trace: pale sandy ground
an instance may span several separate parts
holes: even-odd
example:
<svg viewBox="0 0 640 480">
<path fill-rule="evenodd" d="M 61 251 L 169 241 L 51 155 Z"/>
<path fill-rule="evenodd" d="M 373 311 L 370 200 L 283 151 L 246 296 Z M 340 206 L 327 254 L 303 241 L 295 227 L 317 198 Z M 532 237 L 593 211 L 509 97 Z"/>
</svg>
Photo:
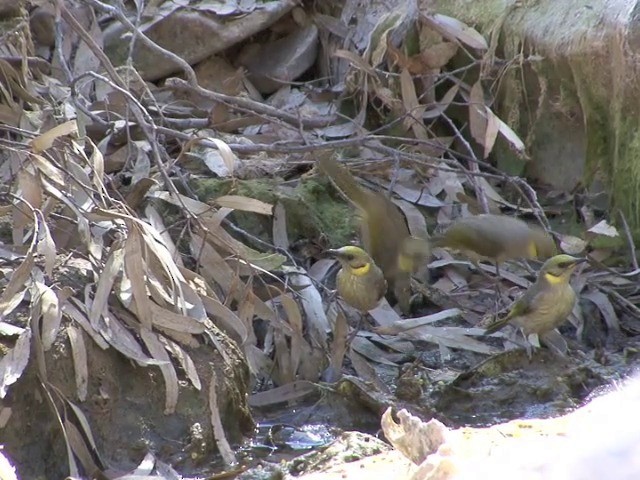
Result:
<svg viewBox="0 0 640 480">
<path fill-rule="evenodd" d="M 407 414 L 400 414 L 397 425 L 388 417 L 383 418 L 383 428 L 396 447 L 417 460 L 415 464 L 396 450 L 351 463 L 333 467 L 326 471 L 295 477 L 301 480 L 357 480 L 361 479 L 410 480 L 475 480 L 479 479 L 506 480 L 640 480 L 640 376 L 569 414 L 555 419 L 514 421 L 488 428 L 449 430 L 437 422 L 423 423 Z M 433 452 L 425 457 L 425 449 Z"/>
</svg>

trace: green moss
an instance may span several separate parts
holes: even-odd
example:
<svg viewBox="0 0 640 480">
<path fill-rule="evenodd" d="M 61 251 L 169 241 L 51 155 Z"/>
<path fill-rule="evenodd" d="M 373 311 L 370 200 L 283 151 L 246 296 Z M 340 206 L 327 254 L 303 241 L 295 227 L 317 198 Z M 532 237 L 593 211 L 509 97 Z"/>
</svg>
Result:
<svg viewBox="0 0 640 480">
<path fill-rule="evenodd" d="M 197 179 L 191 185 L 200 200 L 208 203 L 220 196 L 233 194 L 257 199 L 274 205 L 280 201 L 285 209 L 289 239 L 292 243 L 302 239 L 309 240 L 325 239 L 330 246 L 340 246 L 351 242 L 355 236 L 356 226 L 353 209 L 341 198 L 326 179 L 302 178 L 295 186 L 289 187 L 280 179 L 231 180 L 219 179 Z M 230 218 L 240 228 L 266 241 L 271 243 L 273 218 L 246 212 L 234 212 Z"/>
<path fill-rule="evenodd" d="M 287 211 L 287 218 L 290 222 L 289 229 L 290 235 L 295 232 L 300 233 L 314 234 L 325 238 L 330 246 L 335 247 L 344 245 L 352 242 L 355 235 L 356 225 L 354 210 L 337 193 L 327 179 L 309 179 L 300 183 L 295 190 L 295 196 L 284 204 Z"/>
</svg>

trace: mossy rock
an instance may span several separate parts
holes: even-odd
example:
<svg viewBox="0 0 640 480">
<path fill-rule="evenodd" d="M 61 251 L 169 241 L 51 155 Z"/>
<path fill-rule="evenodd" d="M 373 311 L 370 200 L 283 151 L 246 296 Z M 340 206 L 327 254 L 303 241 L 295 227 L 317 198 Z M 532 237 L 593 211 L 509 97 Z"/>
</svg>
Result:
<svg viewBox="0 0 640 480">
<path fill-rule="evenodd" d="M 337 193 L 328 180 L 315 178 L 301 178 L 296 180 L 293 186 L 281 179 L 263 179 L 241 180 L 217 179 L 198 179 L 193 181 L 191 186 L 202 202 L 209 202 L 220 196 L 227 195 L 239 195 L 260 200 L 274 205 L 280 202 L 285 208 L 289 239 L 292 243 L 301 240 L 318 240 L 330 246 L 338 246 L 353 242 L 356 235 L 356 221 L 354 211 Z M 272 243 L 272 232 L 273 218 L 253 213 L 235 211 L 230 218 L 241 229 L 267 242 Z"/>
</svg>

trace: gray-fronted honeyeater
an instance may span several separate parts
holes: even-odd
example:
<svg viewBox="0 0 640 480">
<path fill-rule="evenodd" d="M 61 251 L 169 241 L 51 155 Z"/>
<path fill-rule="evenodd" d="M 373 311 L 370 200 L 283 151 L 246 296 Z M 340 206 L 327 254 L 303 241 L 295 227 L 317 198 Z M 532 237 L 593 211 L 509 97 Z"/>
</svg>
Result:
<svg viewBox="0 0 640 480">
<path fill-rule="evenodd" d="M 431 252 L 428 239 L 411 236 L 403 214 L 395 204 L 383 194 L 361 187 L 350 172 L 330 156 L 318 161 L 319 169 L 329 177 L 337 187 L 357 209 L 360 217 L 361 240 L 365 250 L 380 268 L 403 312 L 407 313 L 410 308 L 410 275 L 428 260 Z"/>
<path fill-rule="evenodd" d="M 466 255 L 475 263 L 481 260 L 488 259 L 496 263 L 496 267 L 505 260 L 522 258 L 529 259 L 547 259 L 556 253 L 555 243 L 550 235 L 541 228 L 530 225 L 519 219 L 503 215 L 489 214 L 482 214 L 458 219 L 452 224 L 442 234 L 434 235 L 431 240 L 433 245 L 460 251 Z"/>
<path fill-rule="evenodd" d="M 336 281 L 338 293 L 345 302 L 360 311 L 365 312 L 375 308 L 387 291 L 387 283 L 381 270 L 364 250 L 355 246 L 346 246 L 338 249 L 326 251 L 340 261 L 341 268 L 337 275 Z"/>
<path fill-rule="evenodd" d="M 576 295 L 569 282 L 573 271 L 578 264 L 587 260 L 583 258 L 578 258 L 565 254 L 561 254 L 548 259 L 543 265 L 534 284 L 529 287 L 523 296 L 516 300 L 505 317 L 488 326 L 485 331 L 486 335 L 493 333 L 510 323 L 520 328 L 526 337 L 532 334 L 542 335 L 556 328 L 568 318 L 576 302 Z"/>
</svg>

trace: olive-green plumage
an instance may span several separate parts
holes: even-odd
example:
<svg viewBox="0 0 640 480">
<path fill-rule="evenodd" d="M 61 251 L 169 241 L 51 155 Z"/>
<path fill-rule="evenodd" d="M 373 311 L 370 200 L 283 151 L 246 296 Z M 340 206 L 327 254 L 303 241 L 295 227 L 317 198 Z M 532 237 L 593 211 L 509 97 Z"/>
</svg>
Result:
<svg viewBox="0 0 640 480">
<path fill-rule="evenodd" d="M 321 171 L 331 178 L 335 185 L 350 201 L 357 208 L 360 218 L 361 240 L 365 249 L 382 271 L 403 312 L 409 312 L 410 296 L 410 277 L 429 257 L 431 252 L 428 240 L 411 236 L 403 214 L 395 204 L 383 194 L 361 187 L 350 172 L 339 164 L 335 159 L 329 157 L 318 160 L 318 165 Z"/>
<path fill-rule="evenodd" d="M 493 333 L 510 323 L 521 328 L 525 336 L 532 334 L 541 335 L 553 330 L 566 320 L 575 305 L 576 295 L 569 282 L 574 268 L 586 259 L 573 257 L 564 253 L 551 258 L 544 263 L 535 282 L 525 293 L 522 297 L 515 301 L 507 315 L 488 327 L 484 333 L 489 334 Z"/>
<path fill-rule="evenodd" d="M 457 220 L 443 233 L 432 237 L 432 245 L 461 251 L 474 261 L 489 259 L 498 263 L 511 259 L 523 258 L 530 259 L 546 259 L 557 253 L 552 237 L 543 230 L 518 219 L 504 215 L 484 214 L 475 216 L 464 217 Z"/>
<path fill-rule="evenodd" d="M 326 251 L 331 255 L 335 256 L 341 264 L 341 269 L 338 273 L 336 281 L 338 293 L 346 303 L 362 312 L 368 311 L 376 307 L 387 291 L 387 283 L 381 270 L 363 249 L 353 246 L 346 246 L 339 249 Z"/>
</svg>

